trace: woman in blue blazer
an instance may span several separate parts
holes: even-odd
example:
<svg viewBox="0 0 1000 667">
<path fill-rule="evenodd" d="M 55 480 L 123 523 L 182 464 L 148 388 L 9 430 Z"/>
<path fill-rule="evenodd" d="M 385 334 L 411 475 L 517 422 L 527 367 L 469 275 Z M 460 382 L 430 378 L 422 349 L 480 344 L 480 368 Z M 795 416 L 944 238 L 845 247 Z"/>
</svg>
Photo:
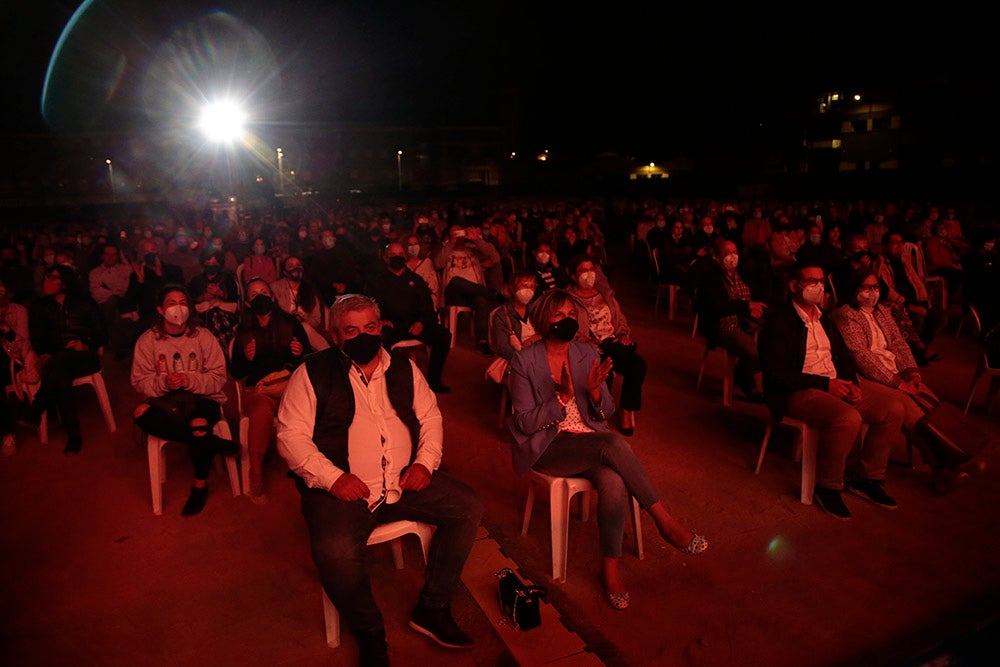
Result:
<svg viewBox="0 0 1000 667">
<path fill-rule="evenodd" d="M 625 609 L 631 600 L 620 575 L 619 562 L 630 497 L 635 497 L 641 506 L 651 514 L 663 539 L 684 553 L 697 554 L 707 550 L 708 540 L 681 525 L 667 512 L 642 465 L 621 435 L 610 430 L 606 421 L 615 409 L 605 381 L 613 363 L 610 358 L 601 362 L 595 345 L 574 340 L 579 325 L 575 318 L 576 306 L 570 294 L 561 288 L 545 291 L 538 299 L 528 317 L 541 340 L 515 354 L 510 364 L 510 390 L 514 413 L 509 422 L 514 441 L 513 462 L 516 472 L 523 476 L 530 469 L 553 476 L 588 478 L 598 490 L 598 519 L 602 557 L 602 580 L 608 600 L 617 609 Z"/>
</svg>

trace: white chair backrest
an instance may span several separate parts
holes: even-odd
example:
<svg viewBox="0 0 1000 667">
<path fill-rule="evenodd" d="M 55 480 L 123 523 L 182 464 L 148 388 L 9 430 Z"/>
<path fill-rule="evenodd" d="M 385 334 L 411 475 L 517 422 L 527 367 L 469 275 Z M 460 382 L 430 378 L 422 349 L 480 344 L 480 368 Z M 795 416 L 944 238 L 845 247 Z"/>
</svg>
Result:
<svg viewBox="0 0 1000 667">
<path fill-rule="evenodd" d="M 925 279 L 927 274 L 926 267 L 926 261 L 921 243 L 908 242 L 904 242 L 904 252 L 910 257 L 912 264 L 920 278 Z"/>
</svg>

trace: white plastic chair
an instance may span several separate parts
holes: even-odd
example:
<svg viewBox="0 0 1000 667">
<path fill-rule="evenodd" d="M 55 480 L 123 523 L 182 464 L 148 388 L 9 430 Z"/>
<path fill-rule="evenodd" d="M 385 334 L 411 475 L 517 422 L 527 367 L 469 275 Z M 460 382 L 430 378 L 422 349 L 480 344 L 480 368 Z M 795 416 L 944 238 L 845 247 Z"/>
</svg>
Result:
<svg viewBox="0 0 1000 667">
<path fill-rule="evenodd" d="M 147 455 L 149 468 L 152 503 L 154 515 L 162 515 L 162 486 L 166 479 L 165 455 L 162 448 L 170 441 L 148 434 L 147 435 Z M 235 456 L 225 456 L 225 464 L 228 472 L 233 498 L 240 496 L 240 481 Z M 212 431 L 218 436 L 227 439 L 231 439 L 231 432 L 228 424 L 223 417 L 216 424 Z"/>
<path fill-rule="evenodd" d="M 448 326 L 451 333 L 451 347 L 454 347 L 456 342 L 458 329 L 458 322 L 460 314 L 468 314 L 470 321 L 470 335 L 475 337 L 475 322 L 473 316 L 473 308 L 464 306 L 448 306 Z"/>
<path fill-rule="evenodd" d="M 392 542 L 391 547 L 395 566 L 397 570 L 404 568 L 401 538 L 408 534 L 416 535 L 420 541 L 425 564 L 428 558 L 430 543 L 435 527 L 429 524 L 413 521 L 403 520 L 380 525 L 372 532 L 367 541 L 368 546 L 386 542 Z M 335 607 L 321 587 L 323 602 L 327 645 L 331 648 L 337 648 L 340 644 L 340 630 L 339 613 Z"/>
<path fill-rule="evenodd" d="M 94 390 L 108 429 L 110 433 L 116 433 L 117 427 L 110 400 L 104 380 L 102 370 L 74 379 L 72 383 L 73 388 L 88 385 Z M 39 439 L 44 444 L 48 444 L 47 411 L 42 413 L 39 425 Z"/>
<path fill-rule="evenodd" d="M 977 363 L 969 389 L 967 399 L 963 413 L 967 415 L 974 398 L 977 386 L 985 374 L 989 379 L 989 385 L 987 391 L 986 409 L 988 410 L 993 401 L 1000 386 L 1000 368 L 991 367 L 988 356 L 984 350 Z M 977 331 L 982 331 L 982 323 L 978 310 L 974 305 L 970 305 L 969 310 Z"/>
<path fill-rule="evenodd" d="M 801 452 L 801 463 L 802 469 L 800 498 L 801 504 L 812 504 L 815 486 L 816 466 L 819 432 L 802 421 L 785 416 L 777 424 L 796 430 L 795 448 L 797 453 Z M 754 475 L 759 474 L 773 429 L 777 422 L 769 415 Z"/>
<path fill-rule="evenodd" d="M 656 298 L 654 304 L 654 313 L 658 312 L 659 305 L 664 291 L 668 292 L 668 320 L 673 321 L 676 315 L 677 301 L 680 290 L 680 286 L 675 284 L 667 284 L 660 282 L 659 248 L 652 248 L 651 254 L 657 288 Z"/>
<path fill-rule="evenodd" d="M 581 521 L 587 521 L 590 509 L 587 492 L 597 492 L 592 483 L 588 479 L 577 477 L 557 477 L 530 470 L 528 492 L 521 532 L 522 537 L 526 536 L 534 504 L 536 485 L 548 489 L 550 505 L 550 525 L 552 552 L 553 580 L 564 583 L 566 579 L 568 556 L 568 539 L 570 504 L 573 496 L 579 493 L 585 493 L 581 498 Z M 640 509 L 637 499 L 632 497 L 632 516 L 636 540 L 637 555 L 640 560 L 644 558 L 644 549 Z"/>
<path fill-rule="evenodd" d="M 724 366 L 723 375 L 723 405 L 727 407 L 732 406 L 732 396 L 736 363 L 737 363 L 737 358 L 724 348 L 720 347 L 711 348 L 706 344 L 698 375 L 695 391 L 699 391 L 709 356 L 713 351 L 722 353 Z"/>
</svg>

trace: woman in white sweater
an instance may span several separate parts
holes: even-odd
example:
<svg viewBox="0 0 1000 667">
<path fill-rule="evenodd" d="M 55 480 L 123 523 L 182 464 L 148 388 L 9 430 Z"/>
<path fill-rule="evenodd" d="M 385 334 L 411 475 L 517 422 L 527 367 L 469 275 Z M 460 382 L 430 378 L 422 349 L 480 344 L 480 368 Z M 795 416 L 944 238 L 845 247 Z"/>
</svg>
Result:
<svg viewBox="0 0 1000 667">
<path fill-rule="evenodd" d="M 131 374 L 131 385 L 146 399 L 134 412 L 135 423 L 145 432 L 167 440 L 187 443 L 194 468 L 194 481 L 190 496 L 182 510 L 183 515 L 197 514 L 203 509 L 207 496 L 207 480 L 215 453 L 234 454 L 240 450 L 238 444 L 215 436 L 211 430 L 222 417 L 220 405 L 226 400 L 223 388 L 227 380 L 226 360 L 218 340 L 209 330 L 194 324 L 190 318 L 190 299 L 185 287 L 178 285 L 167 285 L 161 290 L 157 302 L 158 322 L 138 338 L 135 346 Z"/>
</svg>

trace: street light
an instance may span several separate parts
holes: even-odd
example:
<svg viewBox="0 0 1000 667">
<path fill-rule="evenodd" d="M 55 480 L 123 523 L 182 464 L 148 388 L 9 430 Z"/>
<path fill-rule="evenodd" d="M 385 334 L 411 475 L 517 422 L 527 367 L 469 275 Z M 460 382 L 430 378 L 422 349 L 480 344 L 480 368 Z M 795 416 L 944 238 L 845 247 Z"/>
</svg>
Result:
<svg viewBox="0 0 1000 667">
<path fill-rule="evenodd" d="M 398 186 L 398 191 L 401 192 L 402 190 L 401 159 L 403 154 L 403 150 L 397 150 L 397 164 Z"/>
<path fill-rule="evenodd" d="M 113 167 L 112 161 L 109 157 L 106 161 L 109 177 L 110 189 L 111 187 L 112 200 L 115 201 L 116 199 L 116 193 L 114 180 Z"/>
<path fill-rule="evenodd" d="M 280 196 L 284 198 L 284 183 L 283 160 L 283 150 L 279 147 L 277 150 L 277 166 L 279 177 L 279 186 Z"/>
</svg>

